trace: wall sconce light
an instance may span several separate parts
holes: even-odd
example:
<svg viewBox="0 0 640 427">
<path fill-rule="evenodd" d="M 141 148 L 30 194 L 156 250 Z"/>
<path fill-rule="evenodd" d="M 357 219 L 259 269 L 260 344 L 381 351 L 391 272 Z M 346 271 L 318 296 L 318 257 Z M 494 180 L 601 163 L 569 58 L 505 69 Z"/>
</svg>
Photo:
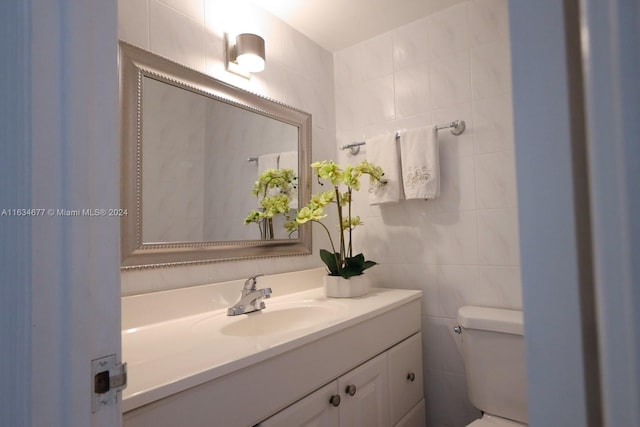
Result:
<svg viewBox="0 0 640 427">
<path fill-rule="evenodd" d="M 234 40 L 225 32 L 225 62 L 226 70 L 240 75 L 246 78 L 250 78 L 251 73 L 263 71 L 265 66 L 265 42 L 263 38 L 257 35 L 247 33 L 239 34 Z"/>
</svg>

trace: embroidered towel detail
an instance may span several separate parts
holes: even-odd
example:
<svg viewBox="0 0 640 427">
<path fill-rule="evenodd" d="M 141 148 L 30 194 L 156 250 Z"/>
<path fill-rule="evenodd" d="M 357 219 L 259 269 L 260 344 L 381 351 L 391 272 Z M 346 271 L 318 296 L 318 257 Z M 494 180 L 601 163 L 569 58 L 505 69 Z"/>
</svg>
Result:
<svg viewBox="0 0 640 427">
<path fill-rule="evenodd" d="M 402 133 L 400 146 L 404 195 L 406 199 L 434 199 L 439 195 L 440 189 L 439 155 L 438 150 L 438 144 L 435 125 L 408 130 Z"/>
<path fill-rule="evenodd" d="M 296 178 L 298 178 L 298 151 L 288 151 L 280 153 L 278 165 L 279 169 L 289 169 L 293 170 Z M 291 209 L 298 209 L 298 179 L 296 179 L 293 184 L 294 187 L 289 195 L 292 198 L 289 205 Z"/>
<path fill-rule="evenodd" d="M 374 205 L 397 202 L 402 199 L 402 186 L 400 174 L 398 146 L 396 141 L 395 134 L 386 134 L 366 141 L 367 160 L 372 163 L 382 168 L 384 172 L 385 184 L 375 181 L 369 185 L 369 201 L 370 205 Z"/>
</svg>

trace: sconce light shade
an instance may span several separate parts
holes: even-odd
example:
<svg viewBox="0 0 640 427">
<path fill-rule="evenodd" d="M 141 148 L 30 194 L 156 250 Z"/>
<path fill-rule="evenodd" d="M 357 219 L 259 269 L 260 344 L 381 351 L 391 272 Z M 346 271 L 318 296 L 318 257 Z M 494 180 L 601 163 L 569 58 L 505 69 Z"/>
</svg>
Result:
<svg viewBox="0 0 640 427">
<path fill-rule="evenodd" d="M 250 73 L 263 71 L 265 67 L 265 42 L 263 38 L 254 34 L 245 33 L 238 35 L 235 39 L 235 45 L 227 33 L 225 34 L 226 46 L 226 69 L 242 76 L 246 78 L 250 78 Z"/>
<path fill-rule="evenodd" d="M 263 38 L 257 35 L 245 33 L 237 36 L 236 41 L 237 61 L 240 66 L 250 72 L 259 72 L 264 70 L 265 64 L 265 42 Z"/>
</svg>

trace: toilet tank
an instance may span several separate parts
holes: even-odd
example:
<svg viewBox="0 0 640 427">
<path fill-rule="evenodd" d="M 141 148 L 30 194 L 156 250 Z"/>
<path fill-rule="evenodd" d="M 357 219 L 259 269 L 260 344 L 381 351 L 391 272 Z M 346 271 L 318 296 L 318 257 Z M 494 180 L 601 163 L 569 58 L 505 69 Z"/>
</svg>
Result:
<svg viewBox="0 0 640 427">
<path fill-rule="evenodd" d="M 472 306 L 464 306 L 458 310 L 458 321 L 462 329 L 461 336 L 463 357 L 465 365 L 469 398 L 473 405 L 484 412 L 524 423 L 527 423 L 527 389 L 523 329 L 523 316 L 521 311 Z"/>
</svg>

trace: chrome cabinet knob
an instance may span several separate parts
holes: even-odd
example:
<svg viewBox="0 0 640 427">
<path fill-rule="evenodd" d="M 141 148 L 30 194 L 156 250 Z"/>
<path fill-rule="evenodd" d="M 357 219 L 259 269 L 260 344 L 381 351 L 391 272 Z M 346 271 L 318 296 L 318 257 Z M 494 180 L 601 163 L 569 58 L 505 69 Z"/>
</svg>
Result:
<svg viewBox="0 0 640 427">
<path fill-rule="evenodd" d="M 460 326 L 455 326 L 453 329 L 456 334 L 461 334 L 462 332 L 462 327 Z"/>
<path fill-rule="evenodd" d="M 407 380 L 411 381 L 409 382 L 414 382 L 416 377 L 415 374 L 416 373 L 410 372 L 407 375 Z"/>
<path fill-rule="evenodd" d="M 338 395 L 334 395 L 330 398 L 329 402 L 332 406 L 337 407 L 340 405 L 341 401 L 341 397 Z"/>
<path fill-rule="evenodd" d="M 356 386 L 352 384 L 353 385 L 348 385 L 345 390 L 345 391 L 348 395 L 353 396 L 355 395 L 357 390 Z"/>
</svg>

